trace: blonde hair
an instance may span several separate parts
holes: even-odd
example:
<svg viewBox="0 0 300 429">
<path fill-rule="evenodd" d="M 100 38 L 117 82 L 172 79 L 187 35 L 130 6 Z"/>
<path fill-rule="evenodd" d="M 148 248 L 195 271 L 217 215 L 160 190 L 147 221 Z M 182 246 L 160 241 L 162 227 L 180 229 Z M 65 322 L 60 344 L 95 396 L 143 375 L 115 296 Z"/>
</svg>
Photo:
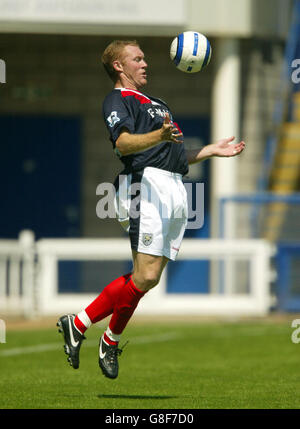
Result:
<svg viewBox="0 0 300 429">
<path fill-rule="evenodd" d="M 104 67 L 110 78 L 115 82 L 118 76 L 116 71 L 113 66 L 113 62 L 118 59 L 122 59 L 122 52 L 127 45 L 140 47 L 136 40 L 115 40 L 108 45 L 104 51 L 101 58 Z"/>
</svg>

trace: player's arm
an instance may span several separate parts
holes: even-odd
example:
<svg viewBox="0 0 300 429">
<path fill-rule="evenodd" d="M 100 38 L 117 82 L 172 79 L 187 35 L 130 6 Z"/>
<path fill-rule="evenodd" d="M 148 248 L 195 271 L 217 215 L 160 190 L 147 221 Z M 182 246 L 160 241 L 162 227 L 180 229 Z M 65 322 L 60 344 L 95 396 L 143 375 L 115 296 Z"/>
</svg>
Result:
<svg viewBox="0 0 300 429">
<path fill-rule="evenodd" d="M 236 137 L 231 137 L 229 138 L 221 139 L 215 143 L 207 145 L 200 149 L 190 150 L 186 150 L 186 154 L 189 164 L 197 163 L 205 160 L 214 156 L 221 157 L 230 157 L 239 155 L 243 151 L 245 147 L 245 142 L 241 141 L 235 144 L 230 144 L 234 139 Z"/>
<path fill-rule="evenodd" d="M 178 132 L 178 129 L 170 122 L 170 118 L 167 113 L 161 128 L 144 134 L 133 134 L 129 132 L 127 128 L 123 128 L 116 142 L 116 147 L 120 154 L 123 156 L 143 151 L 155 146 L 165 141 L 169 141 L 180 144 L 183 141 L 179 139 L 182 137 L 182 133 Z"/>
</svg>

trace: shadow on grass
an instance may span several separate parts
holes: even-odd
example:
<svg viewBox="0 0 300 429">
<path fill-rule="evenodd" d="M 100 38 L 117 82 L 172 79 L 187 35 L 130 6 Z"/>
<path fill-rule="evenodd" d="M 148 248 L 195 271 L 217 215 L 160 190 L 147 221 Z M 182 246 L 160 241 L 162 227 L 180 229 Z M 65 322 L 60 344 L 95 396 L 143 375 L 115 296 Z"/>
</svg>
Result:
<svg viewBox="0 0 300 429">
<path fill-rule="evenodd" d="M 104 398 L 113 399 L 169 399 L 178 398 L 177 396 L 157 395 L 130 395 L 112 394 L 100 394 L 96 396 L 100 399 Z"/>
</svg>

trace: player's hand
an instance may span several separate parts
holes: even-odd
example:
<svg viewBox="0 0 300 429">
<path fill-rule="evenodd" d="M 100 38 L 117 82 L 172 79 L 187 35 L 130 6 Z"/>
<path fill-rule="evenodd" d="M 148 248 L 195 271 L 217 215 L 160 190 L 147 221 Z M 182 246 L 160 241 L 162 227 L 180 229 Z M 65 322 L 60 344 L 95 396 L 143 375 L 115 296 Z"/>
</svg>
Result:
<svg viewBox="0 0 300 429">
<path fill-rule="evenodd" d="M 214 156 L 225 157 L 230 157 L 239 155 L 244 149 L 245 147 L 245 143 L 244 141 L 240 141 L 239 143 L 234 144 L 230 144 L 234 139 L 235 137 L 233 136 L 229 138 L 222 139 L 213 144 L 213 154 Z"/>
<path fill-rule="evenodd" d="M 164 121 L 160 131 L 161 131 L 161 141 L 171 141 L 179 144 L 183 142 L 183 134 L 180 132 L 178 130 L 171 121 L 168 113 L 166 113 Z"/>
</svg>

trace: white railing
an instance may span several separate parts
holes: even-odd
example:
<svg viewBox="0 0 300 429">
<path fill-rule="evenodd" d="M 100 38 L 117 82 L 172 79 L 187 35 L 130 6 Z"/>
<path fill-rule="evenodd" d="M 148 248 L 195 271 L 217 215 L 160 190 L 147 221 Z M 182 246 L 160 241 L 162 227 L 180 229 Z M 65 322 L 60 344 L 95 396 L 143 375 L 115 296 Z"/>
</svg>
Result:
<svg viewBox="0 0 300 429">
<path fill-rule="evenodd" d="M 30 231 L 22 231 L 19 236 L 19 240 L 0 240 L 0 313 L 4 313 L 8 315 L 23 315 L 27 317 L 31 317 L 35 315 L 36 310 L 35 306 L 34 275 L 35 270 L 34 241 L 34 234 Z"/>
<path fill-rule="evenodd" d="M 225 285 L 225 292 L 221 294 L 170 294 L 166 293 L 167 277 L 167 269 L 163 274 L 159 285 L 146 294 L 138 308 L 136 313 L 145 314 L 185 314 L 237 316 L 242 315 L 265 315 L 269 311 L 271 300 L 269 287 L 270 281 L 270 259 L 272 255 L 272 248 L 265 240 L 219 240 L 185 239 L 183 243 L 177 260 L 189 259 L 198 260 L 245 260 L 250 262 L 250 271 L 249 280 L 250 284 L 249 293 L 235 294 Z M 69 312 L 77 312 L 86 307 L 98 294 L 76 293 L 58 293 L 58 261 L 71 260 L 89 261 L 94 260 L 104 261 L 125 260 L 131 259 L 129 239 L 44 239 L 37 242 L 36 247 L 39 263 L 39 272 L 37 280 L 38 290 L 38 307 L 41 315 L 58 314 Z"/>
<path fill-rule="evenodd" d="M 34 242 L 34 234 L 30 231 L 23 231 L 20 235 L 19 240 L 0 240 L 0 314 L 9 314 L 22 315 L 26 317 L 64 314 L 66 312 L 77 312 L 86 307 L 98 294 L 88 293 L 59 293 L 58 263 L 65 260 L 78 261 L 123 261 L 132 259 L 129 239 L 44 239 Z M 146 294 L 137 309 L 137 313 L 144 314 L 165 314 L 218 315 L 231 316 L 266 315 L 270 309 L 271 299 L 269 287 L 270 283 L 270 260 L 274 250 L 269 243 L 263 240 L 220 240 L 184 239 L 177 259 L 220 261 L 249 261 L 249 290 L 245 293 L 236 293 L 225 283 L 224 293 L 193 294 L 167 293 L 168 269 L 163 273 L 160 284 Z M 216 268 L 221 264 L 215 263 Z M 212 292 L 217 289 L 211 287 Z"/>
</svg>

